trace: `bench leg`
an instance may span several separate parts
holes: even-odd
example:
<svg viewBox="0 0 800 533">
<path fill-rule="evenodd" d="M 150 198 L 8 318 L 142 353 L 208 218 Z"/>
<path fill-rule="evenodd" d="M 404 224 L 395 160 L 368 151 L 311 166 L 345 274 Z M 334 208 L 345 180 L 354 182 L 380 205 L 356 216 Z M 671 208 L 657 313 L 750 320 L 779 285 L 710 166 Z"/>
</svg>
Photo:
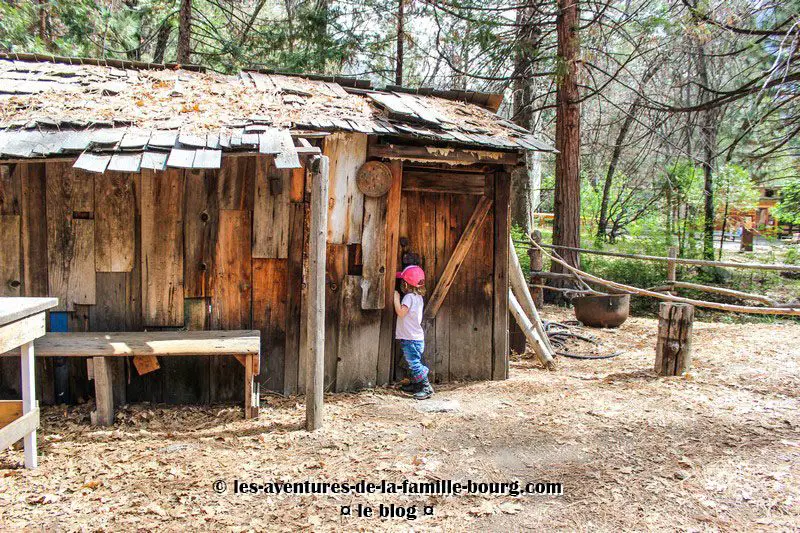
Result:
<svg viewBox="0 0 800 533">
<path fill-rule="evenodd" d="M 92 420 L 94 424 L 104 426 L 112 425 L 114 420 L 113 381 L 113 374 L 110 362 L 106 357 L 93 357 L 94 376 L 96 399 L 96 409 Z"/>
<path fill-rule="evenodd" d="M 259 385 L 256 381 L 256 377 L 254 372 L 255 358 L 257 356 L 247 355 L 245 363 L 245 418 L 248 419 L 258 417 L 260 400 L 259 397 Z"/>
<path fill-rule="evenodd" d="M 23 414 L 29 413 L 36 407 L 35 382 L 35 374 L 34 347 L 32 342 L 24 344 L 21 348 L 21 373 L 23 404 Z M 31 469 L 36 468 L 38 464 L 37 447 L 37 432 L 35 430 L 24 436 L 24 463 L 26 468 Z"/>
</svg>

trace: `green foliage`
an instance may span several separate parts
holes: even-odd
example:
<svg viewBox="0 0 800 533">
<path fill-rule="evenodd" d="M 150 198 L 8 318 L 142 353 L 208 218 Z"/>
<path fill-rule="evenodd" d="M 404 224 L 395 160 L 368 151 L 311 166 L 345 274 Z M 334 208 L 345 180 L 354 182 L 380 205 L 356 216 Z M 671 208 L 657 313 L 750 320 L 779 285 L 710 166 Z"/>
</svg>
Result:
<svg viewBox="0 0 800 533">
<path fill-rule="evenodd" d="M 781 192 L 781 196 L 780 201 L 772 211 L 773 215 L 781 222 L 789 224 L 800 224 L 800 180 L 794 180 L 784 186 Z"/>
</svg>

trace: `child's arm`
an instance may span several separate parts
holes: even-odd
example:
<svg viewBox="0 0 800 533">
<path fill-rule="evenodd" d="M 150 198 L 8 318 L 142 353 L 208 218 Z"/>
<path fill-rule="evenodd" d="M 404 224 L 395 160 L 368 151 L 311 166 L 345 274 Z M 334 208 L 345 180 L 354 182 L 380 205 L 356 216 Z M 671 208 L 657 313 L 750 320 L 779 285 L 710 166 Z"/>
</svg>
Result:
<svg viewBox="0 0 800 533">
<path fill-rule="evenodd" d="M 408 306 L 402 305 L 400 295 L 398 291 L 394 291 L 394 308 L 398 317 L 402 318 L 406 316 L 409 310 Z"/>
</svg>

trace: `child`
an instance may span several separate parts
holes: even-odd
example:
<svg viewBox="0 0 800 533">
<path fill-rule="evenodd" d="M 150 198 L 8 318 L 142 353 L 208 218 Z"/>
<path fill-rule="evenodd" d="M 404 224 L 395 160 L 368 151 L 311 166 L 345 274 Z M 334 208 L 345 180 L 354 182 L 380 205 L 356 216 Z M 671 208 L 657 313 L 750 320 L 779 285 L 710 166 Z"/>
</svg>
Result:
<svg viewBox="0 0 800 533">
<path fill-rule="evenodd" d="M 422 400 L 429 398 L 434 392 L 428 378 L 429 369 L 423 364 L 422 359 L 424 348 L 424 334 L 421 324 L 423 313 L 423 302 L 425 275 L 423 269 L 418 266 L 411 265 L 395 275 L 401 280 L 401 289 L 404 294 L 401 301 L 400 292 L 394 291 L 394 307 L 398 317 L 395 336 L 400 342 L 400 346 L 409 368 L 411 382 L 400 389 L 417 399 Z"/>
</svg>

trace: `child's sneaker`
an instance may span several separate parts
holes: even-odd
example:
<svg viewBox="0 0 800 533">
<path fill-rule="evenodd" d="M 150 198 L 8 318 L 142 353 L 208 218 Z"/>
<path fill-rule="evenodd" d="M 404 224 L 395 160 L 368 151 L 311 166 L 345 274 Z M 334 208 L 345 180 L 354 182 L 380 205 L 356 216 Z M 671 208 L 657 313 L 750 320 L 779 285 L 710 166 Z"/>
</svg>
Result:
<svg viewBox="0 0 800 533">
<path fill-rule="evenodd" d="M 416 400 L 423 400 L 429 398 L 434 394 L 434 390 L 429 381 L 426 379 L 420 383 L 421 386 L 418 392 L 414 393 L 413 396 Z"/>
<path fill-rule="evenodd" d="M 420 391 L 423 386 L 423 382 L 410 382 L 400 386 L 400 390 L 404 393 L 409 395 L 413 395 Z"/>
</svg>

